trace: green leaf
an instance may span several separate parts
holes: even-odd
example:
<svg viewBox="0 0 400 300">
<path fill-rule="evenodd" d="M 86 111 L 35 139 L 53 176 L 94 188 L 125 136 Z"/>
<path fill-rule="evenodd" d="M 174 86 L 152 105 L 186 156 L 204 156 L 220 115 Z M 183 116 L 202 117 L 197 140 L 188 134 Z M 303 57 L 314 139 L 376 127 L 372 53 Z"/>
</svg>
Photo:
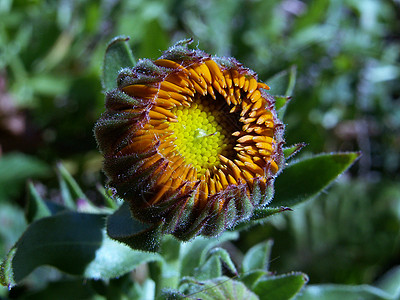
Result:
<svg viewBox="0 0 400 300">
<path fill-rule="evenodd" d="M 89 284 L 83 284 L 82 280 L 76 279 L 74 280 L 63 280 L 54 282 L 50 282 L 45 288 L 35 292 L 29 294 L 23 297 L 24 300 L 31 300 L 54 299 L 60 300 L 81 299 L 96 299 L 95 294 L 93 290 Z"/>
<path fill-rule="evenodd" d="M 287 70 L 282 71 L 275 75 L 271 78 L 266 81 L 271 88 L 270 93 L 274 95 L 275 101 L 275 108 L 278 113 L 279 119 L 283 120 L 287 105 L 290 101 L 292 97 L 295 84 L 296 80 L 296 76 L 297 70 L 296 66 L 293 66 Z"/>
<path fill-rule="evenodd" d="M 193 275 L 193 271 L 199 266 L 201 262 L 205 260 L 209 250 L 217 245 L 222 243 L 226 241 L 233 240 L 238 238 L 238 233 L 226 231 L 222 235 L 217 238 L 208 238 L 198 237 L 193 240 L 189 243 L 182 244 L 182 253 L 181 266 L 182 264 L 181 275 L 184 276 L 189 276 Z"/>
<path fill-rule="evenodd" d="M 274 95 L 281 95 L 288 96 L 288 97 L 292 96 L 296 80 L 297 68 L 296 66 L 293 66 L 288 69 L 280 72 L 275 75 L 267 80 L 267 84 L 271 87 L 270 93 Z M 281 107 L 276 108 L 280 110 Z"/>
<path fill-rule="evenodd" d="M 41 178 L 49 176 L 51 173 L 51 169 L 47 165 L 47 164 L 33 157 L 20 153 L 7 153 L 2 156 L 0 160 L 0 177 L 0 201 L 5 200 L 11 197 L 18 197 L 24 189 L 27 179 L 32 178 Z"/>
<path fill-rule="evenodd" d="M 43 218 L 31 224 L 11 250 L 3 262 L 0 272 L 1 278 L 1 284 L 9 286 L 19 282 L 36 268 L 42 265 L 51 265 L 67 273 L 80 275 L 84 273 L 85 267 L 95 258 L 96 250 L 102 245 L 102 229 L 104 225 L 104 219 L 105 215 L 86 214 L 82 214 L 74 212 L 67 212 L 52 216 Z M 3 266 L 10 266 L 4 269 Z"/>
<path fill-rule="evenodd" d="M 162 294 L 157 298 L 155 299 L 164 300 L 185 300 L 189 299 L 182 293 L 177 290 L 168 288 L 162 290 Z"/>
<path fill-rule="evenodd" d="M 310 285 L 305 288 L 302 292 L 295 300 L 334 300 L 338 299 L 355 300 L 361 299 L 366 300 L 397 300 L 399 297 L 393 297 L 384 291 L 378 288 L 368 285 L 356 285 L 323 284 L 319 285 Z"/>
<path fill-rule="evenodd" d="M 399 299 L 400 297 L 400 266 L 396 266 L 390 270 L 385 274 L 383 276 L 378 282 L 376 286 L 386 292 L 393 297 L 391 298 L 394 299 Z"/>
<path fill-rule="evenodd" d="M 129 37 L 123 36 L 118 36 L 111 40 L 108 45 L 106 51 L 104 59 L 103 71 L 102 78 L 102 84 L 103 90 L 108 91 L 113 89 L 117 87 L 117 80 L 118 74 L 121 69 L 125 67 L 133 67 L 135 64 L 135 60 L 127 42 L 129 39 Z"/>
<path fill-rule="evenodd" d="M 205 280 L 214 278 L 222 276 L 222 262 L 226 268 L 231 274 L 237 275 L 236 267 L 232 261 L 229 254 L 225 249 L 217 247 L 210 250 L 208 254 L 209 256 L 205 262 L 199 268 L 195 269 L 195 278 L 198 280 Z"/>
<path fill-rule="evenodd" d="M 163 258 L 157 253 L 152 253 L 134 250 L 127 246 L 113 240 L 108 237 L 105 231 L 103 231 L 103 238 L 102 243 L 99 249 L 97 249 L 95 259 L 90 262 L 85 268 L 84 275 L 86 278 L 105 279 L 117 278 L 133 270 L 141 264 L 153 261 L 159 261 L 163 262 Z"/>
<path fill-rule="evenodd" d="M 258 281 L 263 277 L 269 274 L 267 273 L 269 272 L 261 270 L 257 270 L 255 271 L 251 271 L 244 274 L 240 275 L 240 281 L 244 283 L 247 287 L 251 289 L 257 281 Z"/>
<path fill-rule="evenodd" d="M 67 170 L 65 168 L 60 162 L 57 166 L 57 172 L 60 189 L 61 194 L 62 198 L 62 204 L 69 209 L 73 210 L 77 210 L 76 201 L 77 199 L 73 196 L 66 179 L 69 177 L 73 180 L 74 180 Z"/>
<path fill-rule="evenodd" d="M 287 147 L 284 148 L 283 151 L 286 161 L 287 160 L 291 158 L 295 155 L 307 145 L 306 143 L 300 143 Z"/>
<path fill-rule="evenodd" d="M 278 118 L 281 120 L 285 119 L 284 118 L 284 115 L 286 111 L 286 108 L 289 102 L 291 101 L 292 97 L 288 96 L 286 96 L 274 95 L 275 101 L 275 108 L 278 114 Z"/>
<path fill-rule="evenodd" d="M 14 279 L 14 274 L 13 270 L 12 261 L 15 255 L 17 249 L 13 248 L 12 248 L 2 262 L 0 266 L 0 283 L 4 286 L 8 286 L 6 287 L 10 288 L 16 285 L 16 281 Z"/>
<path fill-rule="evenodd" d="M 269 240 L 258 244 L 249 249 L 245 255 L 243 259 L 242 266 L 242 273 L 246 273 L 252 271 L 260 270 L 267 271 L 269 267 L 270 256 L 273 244 L 273 240 Z"/>
<path fill-rule="evenodd" d="M 128 294 L 130 298 L 128 299 L 146 300 L 151 299 L 155 299 L 155 285 L 154 281 L 150 279 L 146 279 L 144 283 L 134 282 L 134 286 L 130 289 L 129 294 Z"/>
<path fill-rule="evenodd" d="M 260 300 L 264 299 L 285 300 L 290 299 L 298 294 L 302 288 L 308 281 L 308 277 L 303 273 L 295 272 L 289 274 L 277 276 L 269 276 L 256 282 L 252 290 L 259 296 Z"/>
<path fill-rule="evenodd" d="M 289 165 L 275 181 L 275 196 L 272 205 L 277 206 L 291 206 L 302 202 L 314 196 L 320 192 L 335 180 L 340 175 L 350 167 L 359 157 L 361 153 L 353 152 L 341 153 L 323 154 L 300 160 Z"/>
<path fill-rule="evenodd" d="M 27 276 L 36 268 L 43 265 L 49 265 L 55 267 L 64 272 L 95 279 L 108 279 L 121 276 L 133 270 L 140 264 L 151 261 L 162 261 L 161 256 L 157 254 L 134 251 L 130 248 L 108 238 L 104 229 L 105 214 L 92 214 L 72 212 L 68 211 L 52 216 L 43 218 L 32 223 L 9 253 L 2 263 L 0 274 L 1 284 L 8 286 L 13 286 Z"/>
<path fill-rule="evenodd" d="M 57 166 L 57 171 L 59 184 L 63 202 L 66 208 L 72 210 L 80 212 L 97 213 L 101 213 L 108 212 L 107 209 L 103 209 L 96 206 L 92 203 L 82 190 L 79 185 L 72 176 L 66 168 L 60 163 Z M 53 205 L 49 203 L 47 206 Z"/>
<path fill-rule="evenodd" d="M 129 209 L 129 205 L 125 202 L 114 213 L 107 218 L 107 232 L 110 237 L 129 246 L 133 249 L 152 252 L 158 251 L 161 242 L 162 234 L 160 225 L 144 224 L 133 218 Z"/>
<path fill-rule="evenodd" d="M 28 183 L 28 199 L 26 208 L 25 213 L 26 220 L 30 223 L 41 218 L 46 217 L 51 215 L 51 212 L 45 202 L 42 198 L 38 193 L 34 185 L 30 180 Z"/>
<path fill-rule="evenodd" d="M 87 199 L 86 195 L 84 193 L 75 180 L 64 166 L 60 163 L 57 166 L 57 168 L 62 180 L 65 182 L 69 189 L 74 200 L 75 199 Z"/>
<path fill-rule="evenodd" d="M 14 245 L 18 238 L 25 230 L 27 225 L 25 217 L 23 212 L 19 206 L 14 204 L 12 205 L 8 203 L 0 203 L 0 260 L 6 255 L 10 248 Z"/>
<path fill-rule="evenodd" d="M 60 162 L 57 166 L 58 176 L 60 188 L 63 200 L 65 205 L 74 211 L 77 207 L 76 203 L 78 199 L 80 199 L 89 202 L 88 198 L 86 196 L 75 180 L 64 166 Z"/>
<path fill-rule="evenodd" d="M 197 280 L 206 280 L 222 276 L 222 266 L 220 258 L 217 256 L 211 256 L 201 267 L 196 269 L 194 275 Z"/>
<path fill-rule="evenodd" d="M 291 66 L 289 70 L 289 81 L 287 85 L 287 88 L 285 94 L 287 96 L 292 96 L 293 94 L 294 89 L 296 81 L 297 73 L 297 66 Z"/>
<path fill-rule="evenodd" d="M 234 264 L 232 260 L 231 259 L 230 254 L 225 249 L 217 247 L 208 252 L 211 256 L 215 256 L 219 258 L 223 263 L 225 268 L 230 272 L 235 275 L 238 275 L 238 273 Z"/>
<path fill-rule="evenodd" d="M 243 283 L 228 277 L 222 276 L 224 277 L 215 278 L 211 280 L 199 281 L 188 279 L 182 282 L 187 284 L 187 288 L 185 292 L 187 298 L 191 299 L 214 300 L 224 300 L 228 299 L 233 300 L 257 300 L 258 298 L 255 294 L 246 287 Z"/>
<path fill-rule="evenodd" d="M 263 221 L 267 218 L 278 213 L 280 213 L 286 211 L 291 211 L 291 208 L 282 206 L 280 207 L 268 207 L 255 209 L 251 218 L 252 221 Z"/>
<path fill-rule="evenodd" d="M 282 207 L 272 207 L 258 208 L 254 210 L 253 214 L 250 219 L 251 221 L 246 220 L 240 223 L 235 226 L 234 230 L 244 230 L 257 224 L 263 222 L 268 218 L 273 215 L 287 211 L 291 211 L 292 209 L 288 207 L 280 206 Z"/>
</svg>

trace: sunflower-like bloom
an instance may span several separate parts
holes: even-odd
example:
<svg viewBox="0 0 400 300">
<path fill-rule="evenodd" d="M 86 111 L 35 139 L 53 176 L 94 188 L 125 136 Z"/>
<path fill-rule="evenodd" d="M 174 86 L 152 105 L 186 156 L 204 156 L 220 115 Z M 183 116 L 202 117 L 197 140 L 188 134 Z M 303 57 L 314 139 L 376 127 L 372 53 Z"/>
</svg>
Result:
<svg viewBox="0 0 400 300">
<path fill-rule="evenodd" d="M 115 189 L 117 195 L 129 203 L 133 216 L 142 222 L 162 226 L 162 232 L 187 240 L 197 235 L 214 236 L 251 216 L 254 210 L 268 204 L 273 194 L 273 182 L 284 163 L 282 151 L 284 125 L 278 120 L 274 107 L 274 98 L 265 92 L 270 88 L 265 84 L 258 81 L 255 73 L 232 58 L 221 58 L 213 57 L 199 50 L 190 50 L 184 41 L 168 49 L 158 60 L 141 59 L 134 68 L 121 70 L 118 79 L 118 88 L 106 94 L 106 111 L 95 125 L 95 132 L 99 147 L 105 158 L 104 170 L 109 179 L 109 186 Z"/>
</svg>

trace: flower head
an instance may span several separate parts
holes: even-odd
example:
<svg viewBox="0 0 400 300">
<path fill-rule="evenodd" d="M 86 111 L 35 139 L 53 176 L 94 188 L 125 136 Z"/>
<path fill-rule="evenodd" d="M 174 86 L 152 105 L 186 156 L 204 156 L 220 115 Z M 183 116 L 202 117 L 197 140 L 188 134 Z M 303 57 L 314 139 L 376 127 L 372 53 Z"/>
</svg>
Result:
<svg viewBox="0 0 400 300">
<path fill-rule="evenodd" d="M 278 120 L 274 107 L 274 99 L 265 92 L 270 88 L 257 80 L 256 74 L 232 58 L 221 58 L 213 57 L 199 50 L 190 50 L 184 41 L 167 50 L 160 58 L 154 61 L 143 59 L 132 69 L 123 69 L 119 75 L 117 88 L 106 95 L 106 111 L 96 124 L 95 133 L 101 151 L 105 157 L 104 170 L 117 194 L 129 203 L 133 215 L 142 222 L 161 225 L 164 233 L 170 233 L 181 239 L 188 239 L 199 234 L 210 236 L 216 235 L 238 222 L 251 216 L 255 208 L 265 206 L 272 199 L 274 178 L 281 169 L 284 161 L 282 150 L 284 125 Z"/>
</svg>

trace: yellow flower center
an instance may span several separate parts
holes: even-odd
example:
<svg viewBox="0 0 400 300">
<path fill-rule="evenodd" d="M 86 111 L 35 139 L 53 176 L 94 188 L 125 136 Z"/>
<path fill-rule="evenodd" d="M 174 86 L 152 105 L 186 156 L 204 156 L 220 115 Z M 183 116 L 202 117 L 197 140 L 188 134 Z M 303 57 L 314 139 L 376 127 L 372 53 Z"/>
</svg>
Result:
<svg viewBox="0 0 400 300">
<path fill-rule="evenodd" d="M 176 150 L 184 157 L 187 164 L 192 164 L 197 170 L 198 176 L 204 175 L 206 170 L 220 165 L 219 155 L 229 156 L 232 151 L 234 146 L 232 137 L 230 136 L 231 132 L 232 124 L 229 124 L 229 119 L 225 117 L 223 109 L 218 109 L 213 103 L 211 99 L 203 99 L 197 98 L 189 107 L 179 106 L 172 109 L 172 113 L 176 116 L 178 122 L 169 122 L 169 129 L 173 131 L 172 137 L 175 138 L 174 142 L 176 146 Z"/>
</svg>

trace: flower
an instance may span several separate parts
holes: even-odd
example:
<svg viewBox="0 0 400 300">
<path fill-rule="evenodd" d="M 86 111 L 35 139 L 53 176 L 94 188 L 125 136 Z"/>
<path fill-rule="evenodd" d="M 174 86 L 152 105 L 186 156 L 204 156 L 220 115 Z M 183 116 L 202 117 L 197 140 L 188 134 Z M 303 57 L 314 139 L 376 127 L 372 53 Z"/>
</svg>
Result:
<svg viewBox="0 0 400 300">
<path fill-rule="evenodd" d="M 232 58 L 213 57 L 199 50 L 187 49 L 188 41 L 183 41 L 165 51 L 160 58 L 154 61 L 147 59 L 140 60 L 134 68 L 123 69 L 118 76 L 118 87 L 106 94 L 106 111 L 95 125 L 95 133 L 100 150 L 104 156 L 104 170 L 109 179 L 109 186 L 115 189 L 117 195 L 129 203 L 133 216 L 142 222 L 162 226 L 162 232 L 186 240 L 198 235 L 214 236 L 251 216 L 255 209 L 267 205 L 272 198 L 274 179 L 283 166 L 284 160 L 282 152 L 284 125 L 278 120 L 274 107 L 274 98 L 265 92 L 270 88 L 265 84 L 258 81 L 255 73 Z"/>
</svg>

